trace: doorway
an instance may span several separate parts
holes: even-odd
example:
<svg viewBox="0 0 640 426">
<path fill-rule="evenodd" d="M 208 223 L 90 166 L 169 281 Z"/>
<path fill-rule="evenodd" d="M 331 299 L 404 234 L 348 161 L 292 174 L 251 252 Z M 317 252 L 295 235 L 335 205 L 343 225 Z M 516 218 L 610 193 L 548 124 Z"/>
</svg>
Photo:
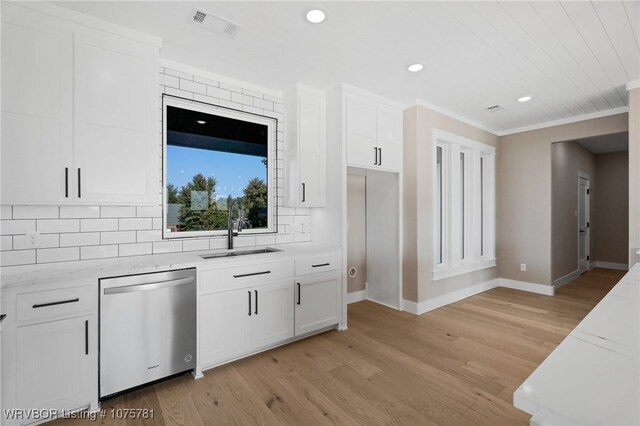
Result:
<svg viewBox="0 0 640 426">
<path fill-rule="evenodd" d="M 590 206 L 589 199 L 591 189 L 590 186 L 590 176 L 588 172 L 578 171 L 578 253 L 579 273 L 581 274 L 589 270 L 590 258 L 590 233 L 589 210 Z"/>
</svg>

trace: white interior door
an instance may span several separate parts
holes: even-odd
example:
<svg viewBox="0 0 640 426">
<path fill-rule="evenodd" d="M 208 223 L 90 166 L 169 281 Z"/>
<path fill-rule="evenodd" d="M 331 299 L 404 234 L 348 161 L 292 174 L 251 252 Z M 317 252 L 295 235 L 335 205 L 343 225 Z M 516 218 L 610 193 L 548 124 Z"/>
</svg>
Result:
<svg viewBox="0 0 640 426">
<path fill-rule="evenodd" d="M 589 269 L 589 233 L 590 229 L 589 216 L 589 198 L 590 180 L 586 175 L 579 174 L 578 179 L 578 236 L 579 246 L 578 250 L 579 272 L 582 273 Z"/>
</svg>

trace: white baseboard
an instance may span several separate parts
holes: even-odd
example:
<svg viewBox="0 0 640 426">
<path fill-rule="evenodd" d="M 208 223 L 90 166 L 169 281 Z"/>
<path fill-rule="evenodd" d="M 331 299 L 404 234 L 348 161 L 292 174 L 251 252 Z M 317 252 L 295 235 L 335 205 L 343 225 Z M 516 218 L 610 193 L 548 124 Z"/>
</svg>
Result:
<svg viewBox="0 0 640 426">
<path fill-rule="evenodd" d="M 492 280 L 476 284 L 472 286 L 459 290 L 418 303 L 405 300 L 402 301 L 402 310 L 418 315 L 420 315 L 477 294 L 494 288 L 498 286 L 498 279 L 494 279 Z"/>
<path fill-rule="evenodd" d="M 347 304 L 355 303 L 361 301 L 366 300 L 366 289 L 364 290 L 358 291 L 350 293 L 347 293 Z"/>
<path fill-rule="evenodd" d="M 521 281 L 499 278 L 499 286 L 502 287 L 515 289 L 525 291 L 546 295 L 552 296 L 555 294 L 555 290 L 553 286 L 549 285 L 540 284 Z"/>
<path fill-rule="evenodd" d="M 568 274 L 553 281 L 553 286 L 556 290 L 557 289 L 572 281 L 580 276 L 580 272 L 581 271 L 577 270 Z"/>
<path fill-rule="evenodd" d="M 591 263 L 591 266 L 597 268 L 601 268 L 618 270 L 627 271 L 629 270 L 628 264 L 600 261 L 596 261 Z"/>
</svg>

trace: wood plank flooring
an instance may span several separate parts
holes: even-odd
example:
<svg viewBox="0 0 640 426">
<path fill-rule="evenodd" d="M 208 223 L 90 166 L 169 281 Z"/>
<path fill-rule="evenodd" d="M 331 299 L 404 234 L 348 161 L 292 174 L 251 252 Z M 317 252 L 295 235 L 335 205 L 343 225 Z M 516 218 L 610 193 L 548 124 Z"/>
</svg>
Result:
<svg viewBox="0 0 640 426">
<path fill-rule="evenodd" d="M 560 289 L 553 298 L 500 287 L 420 316 L 395 311 L 367 301 L 349 305 L 349 331 L 332 331 L 205 372 L 204 378 L 199 380 L 184 376 L 103 403 L 107 416 L 94 422 L 59 420 L 52 424 L 69 424 L 248 425 L 402 424 L 415 425 L 528 425 L 530 416 L 512 407 L 513 392 L 622 277 L 624 272 L 596 268 Z M 120 408 L 146 408 L 154 410 L 154 418 L 146 420 L 113 420 L 111 410 Z"/>
</svg>

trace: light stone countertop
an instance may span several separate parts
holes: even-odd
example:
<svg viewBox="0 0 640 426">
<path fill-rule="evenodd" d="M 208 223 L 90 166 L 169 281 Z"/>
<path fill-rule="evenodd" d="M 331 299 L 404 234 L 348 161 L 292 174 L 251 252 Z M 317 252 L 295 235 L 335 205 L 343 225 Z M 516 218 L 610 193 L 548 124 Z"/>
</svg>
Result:
<svg viewBox="0 0 640 426">
<path fill-rule="evenodd" d="M 637 263 L 514 393 L 514 406 L 532 415 L 531 425 L 595 424 L 608 425 L 640 425 L 640 263 Z"/>
<path fill-rule="evenodd" d="M 111 277 L 196 267 L 200 270 L 246 265 L 288 260 L 337 252 L 340 248 L 313 243 L 294 243 L 260 247 L 243 247 L 232 251 L 243 251 L 270 247 L 281 251 L 270 253 L 208 259 L 202 259 L 200 255 L 226 252 L 229 250 L 218 250 L 194 252 L 186 252 L 104 259 L 6 267 L 0 268 L 0 284 L 3 290 L 18 286 L 39 285 L 84 282 L 95 280 L 97 286 L 99 278 Z"/>
</svg>

